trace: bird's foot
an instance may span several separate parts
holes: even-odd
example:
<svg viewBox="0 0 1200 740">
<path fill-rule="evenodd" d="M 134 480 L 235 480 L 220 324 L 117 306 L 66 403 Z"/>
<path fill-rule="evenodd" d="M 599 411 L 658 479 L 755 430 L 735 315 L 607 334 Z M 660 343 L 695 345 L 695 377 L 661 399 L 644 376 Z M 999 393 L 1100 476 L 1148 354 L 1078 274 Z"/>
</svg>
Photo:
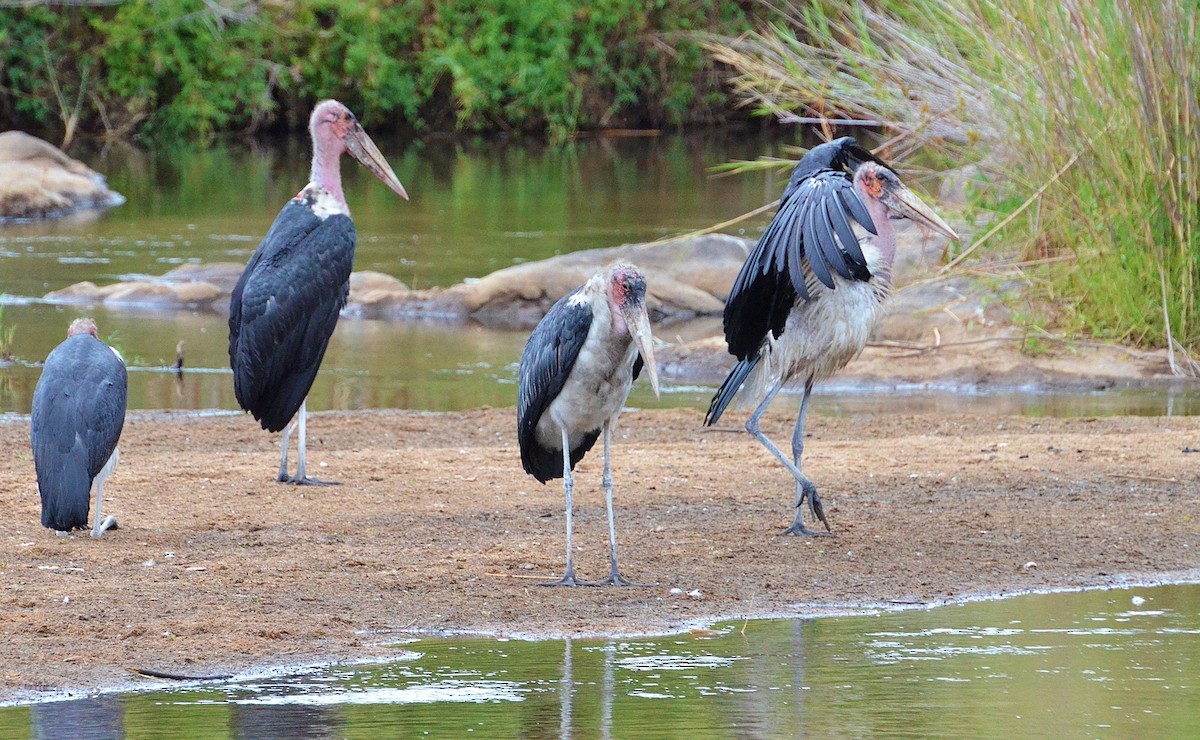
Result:
<svg viewBox="0 0 1200 740">
<path fill-rule="evenodd" d="M 814 536 L 833 536 L 829 522 L 824 511 L 822 502 L 815 486 L 810 481 L 800 484 L 795 506 L 797 510 L 794 521 L 781 535 Z M 825 526 L 825 531 L 807 529 L 803 521 L 803 508 L 806 501 L 814 520 L 819 521 Z"/>
<path fill-rule="evenodd" d="M 806 527 L 799 517 L 786 529 L 778 534 L 781 536 L 789 535 L 819 537 L 833 537 L 837 536 L 830 531 L 813 530 Z"/>
<path fill-rule="evenodd" d="M 605 586 L 603 585 L 620 586 L 651 587 L 658 584 L 631 581 L 626 579 L 614 570 L 606 580 L 594 583 L 588 585 Z"/>
<path fill-rule="evenodd" d="M 332 486 L 341 485 L 341 482 L 335 481 L 325 481 L 305 476 L 289 476 L 285 475 L 277 478 L 278 482 L 294 485 L 315 486 Z"/>
<path fill-rule="evenodd" d="M 593 583 L 582 581 L 577 579 L 573 568 L 569 568 L 566 572 L 563 577 L 555 581 L 545 582 L 539 583 L 539 585 L 548 587 L 561 586 L 571 586 L 569 587 L 595 585 Z"/>
<path fill-rule="evenodd" d="M 69 531 L 61 530 L 55 530 L 55 535 L 60 538 L 67 538 L 71 536 L 71 534 Z"/>
<path fill-rule="evenodd" d="M 114 530 L 119 529 L 115 516 L 109 515 L 102 522 L 98 522 L 91 532 L 91 536 L 94 538 L 98 538 L 102 536 L 104 532 L 111 529 Z"/>
</svg>

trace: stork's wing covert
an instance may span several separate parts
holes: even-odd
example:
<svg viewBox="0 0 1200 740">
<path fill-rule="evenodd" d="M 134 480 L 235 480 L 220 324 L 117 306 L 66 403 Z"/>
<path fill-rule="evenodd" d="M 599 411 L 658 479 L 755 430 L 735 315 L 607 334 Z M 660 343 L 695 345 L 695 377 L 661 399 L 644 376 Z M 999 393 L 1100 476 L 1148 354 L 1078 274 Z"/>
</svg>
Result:
<svg viewBox="0 0 1200 740">
<path fill-rule="evenodd" d="M 354 224 L 348 216 L 337 214 L 321 219 L 296 199 L 285 206 L 245 269 L 231 296 L 229 349 L 237 401 L 271 431 L 280 431 L 297 411 L 311 387 L 348 294 L 348 282 L 353 263 L 355 236 Z"/>
<path fill-rule="evenodd" d="M 524 470 L 542 482 L 562 476 L 562 452 L 542 447 L 537 441 L 536 430 L 539 420 L 562 390 L 572 370 L 586 339 L 592 323 L 592 307 L 586 303 L 573 304 L 570 299 L 578 293 L 578 288 L 555 303 L 530 335 L 522 354 L 519 367 L 518 410 L 518 438 Z M 578 451 L 579 459 L 592 445 L 588 444 Z"/>
</svg>

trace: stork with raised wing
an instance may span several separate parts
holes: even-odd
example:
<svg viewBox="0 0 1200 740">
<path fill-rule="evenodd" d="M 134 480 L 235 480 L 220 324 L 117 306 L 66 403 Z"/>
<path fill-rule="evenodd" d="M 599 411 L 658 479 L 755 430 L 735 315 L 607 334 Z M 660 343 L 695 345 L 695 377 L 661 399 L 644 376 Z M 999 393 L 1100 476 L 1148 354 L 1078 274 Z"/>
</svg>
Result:
<svg viewBox="0 0 1200 740">
<path fill-rule="evenodd" d="M 896 247 L 894 220 L 909 219 L 955 240 L 958 235 L 905 185 L 886 163 L 857 144 L 853 137 L 844 137 L 810 149 L 795 168 L 774 217 L 737 275 L 724 310 L 724 331 L 730 353 L 738 360 L 712 400 L 704 424 L 715 424 L 735 396 L 757 405 L 744 427 L 788 469 L 796 483 L 794 521 L 782 534 L 813 535 L 832 532 L 815 485 L 802 471 L 805 417 L 814 383 L 834 375 L 861 353 L 883 312 L 891 287 L 891 273 Z M 792 455 L 790 459 L 760 430 L 760 419 L 779 391 L 792 381 L 803 383 L 803 394 L 792 437 Z M 825 533 L 808 529 L 804 524 L 803 507 L 806 501 L 813 518 L 825 525 Z"/>
</svg>

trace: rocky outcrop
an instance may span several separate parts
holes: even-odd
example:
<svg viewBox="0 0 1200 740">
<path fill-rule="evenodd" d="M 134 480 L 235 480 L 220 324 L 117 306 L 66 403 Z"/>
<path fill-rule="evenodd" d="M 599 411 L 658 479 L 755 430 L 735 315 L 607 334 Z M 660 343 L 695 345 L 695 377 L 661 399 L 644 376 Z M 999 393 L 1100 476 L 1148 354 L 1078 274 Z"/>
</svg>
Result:
<svg viewBox="0 0 1200 740">
<path fill-rule="evenodd" d="M 158 278 L 128 281 L 102 286 L 86 281 L 46 294 L 43 300 L 63 304 L 102 304 L 117 308 L 169 310 L 208 310 L 227 311 L 230 294 L 244 266 L 237 263 L 213 263 L 208 265 L 188 264 L 175 268 Z"/>
<path fill-rule="evenodd" d="M 557 300 L 586 281 L 596 271 L 616 261 L 632 262 L 642 269 L 647 279 L 647 307 L 654 323 L 669 323 L 721 312 L 730 286 L 746 255 L 750 242 L 720 234 L 576 252 L 505 268 L 478 279 L 472 279 L 448 288 L 413 291 L 396 281 L 397 286 L 375 286 L 369 294 L 352 286 L 348 314 L 367 318 L 470 321 L 496 328 L 532 328 Z"/>
<path fill-rule="evenodd" d="M 725 234 L 699 237 L 578 252 L 507 268 L 446 288 L 413 290 L 395 278 L 378 272 L 355 272 L 351 277 L 350 299 L 344 312 L 347 317 L 398 320 L 470 321 L 497 328 L 531 329 L 557 299 L 585 282 L 596 271 L 618 260 L 629 261 L 639 266 L 648 278 L 647 305 L 653 321 L 661 324 L 721 313 L 727 293 L 751 243 Z M 58 303 L 102 303 L 112 307 L 227 310 L 229 295 L 245 265 L 237 263 L 185 264 L 153 279 L 129 281 L 102 287 L 85 281 L 45 295 L 45 300 Z"/>
<path fill-rule="evenodd" d="M 0 132 L 0 223 L 12 220 L 30 220 L 57 217 L 85 209 L 110 207 L 124 202 L 124 197 L 106 187 L 104 177 L 47 142 L 19 131 Z"/>
</svg>

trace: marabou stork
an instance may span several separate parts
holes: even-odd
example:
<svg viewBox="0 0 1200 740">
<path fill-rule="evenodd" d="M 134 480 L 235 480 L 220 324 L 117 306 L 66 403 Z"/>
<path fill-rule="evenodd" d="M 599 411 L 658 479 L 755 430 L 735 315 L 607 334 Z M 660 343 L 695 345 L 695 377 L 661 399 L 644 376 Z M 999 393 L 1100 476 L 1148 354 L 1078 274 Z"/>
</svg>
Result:
<svg viewBox="0 0 1200 740">
<path fill-rule="evenodd" d="M 758 404 L 744 427 L 787 468 L 796 481 L 795 519 L 783 534 L 814 535 L 831 531 L 815 486 L 801 471 L 805 417 L 814 382 L 834 375 L 863 350 L 889 296 L 896 242 L 893 221 L 907 218 L 957 240 L 955 232 L 900 181 L 895 171 L 848 136 L 810 149 L 795 168 L 774 217 L 737 276 L 724 310 L 724 329 L 729 351 L 739 359 L 713 398 L 704 423 L 714 425 L 740 389 L 743 402 Z M 792 438 L 792 459 L 786 457 L 760 429 L 760 418 L 784 385 L 793 380 L 803 380 L 803 394 Z M 814 518 L 825 525 L 826 532 L 813 532 L 804 526 L 802 506 L 806 500 Z"/>
<path fill-rule="evenodd" d="M 71 322 L 66 339 L 51 352 L 45 362 L 33 396 L 31 420 L 31 441 L 42 509 L 42 524 L 62 536 L 87 526 L 91 485 L 96 486 L 96 511 L 91 536 L 100 538 L 105 530 L 116 527 L 116 517 L 102 515 L 103 485 L 118 463 L 119 453 L 117 446 L 123 427 L 127 397 L 127 374 L 125 364 L 118 353 L 99 339 L 94 320 L 81 318 Z"/>
<path fill-rule="evenodd" d="M 325 100 L 316 106 L 309 121 L 314 152 L 309 183 L 283 207 L 271 228 L 250 259 L 232 293 L 229 322 L 230 334 L 229 351 L 237 400 L 268 431 L 284 431 L 278 481 L 299 484 L 323 484 L 306 475 L 306 399 L 348 295 L 356 235 L 342 189 L 339 156 L 348 153 L 405 200 L 408 195 L 387 162 L 348 108 L 335 100 Z M 290 434 L 298 426 L 298 467 L 295 476 L 288 476 L 287 456 Z"/>
<path fill-rule="evenodd" d="M 618 572 L 611 472 L 611 442 L 616 423 L 633 381 L 645 367 L 656 396 L 659 390 L 650 326 L 645 303 L 646 281 L 639 269 L 630 264 L 616 264 L 593 275 L 587 283 L 558 300 L 535 328 L 525 346 L 519 365 L 518 436 L 524 470 L 542 483 L 562 476 L 566 501 L 566 568 L 562 579 L 544 585 L 631 585 Z M 611 573 L 606 581 L 596 584 L 577 582 L 573 565 L 572 518 L 573 468 L 603 434 L 604 460 L 602 479 L 608 514 Z"/>
</svg>

